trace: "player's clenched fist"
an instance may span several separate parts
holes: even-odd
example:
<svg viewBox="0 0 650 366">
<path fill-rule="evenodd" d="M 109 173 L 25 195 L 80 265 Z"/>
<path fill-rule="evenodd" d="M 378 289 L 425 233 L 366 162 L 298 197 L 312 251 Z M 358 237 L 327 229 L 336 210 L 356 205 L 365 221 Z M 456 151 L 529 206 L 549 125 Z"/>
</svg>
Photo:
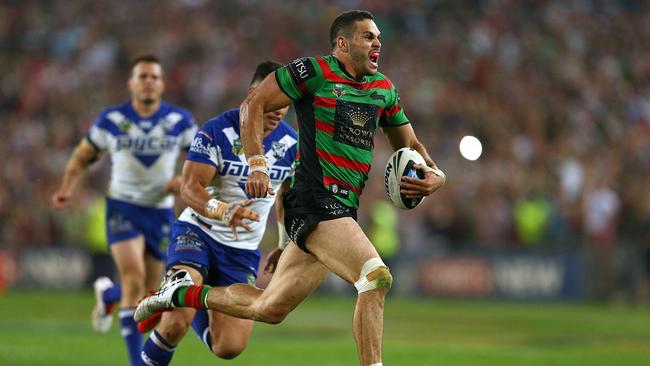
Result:
<svg viewBox="0 0 650 366">
<path fill-rule="evenodd" d="M 265 156 L 261 155 L 255 155 L 248 158 L 249 170 L 246 185 L 246 192 L 250 197 L 259 198 L 263 198 L 269 195 L 274 195 L 274 192 L 270 184 L 269 170 L 268 169 Z"/>
<path fill-rule="evenodd" d="M 259 198 L 263 198 L 269 195 L 273 195 L 275 194 L 270 184 L 269 176 L 261 172 L 254 172 L 249 174 L 246 184 L 246 192 L 250 197 Z"/>
<path fill-rule="evenodd" d="M 51 200 L 52 206 L 56 209 L 63 209 L 69 207 L 71 202 L 71 194 L 61 191 L 57 191 L 52 195 Z"/>
</svg>

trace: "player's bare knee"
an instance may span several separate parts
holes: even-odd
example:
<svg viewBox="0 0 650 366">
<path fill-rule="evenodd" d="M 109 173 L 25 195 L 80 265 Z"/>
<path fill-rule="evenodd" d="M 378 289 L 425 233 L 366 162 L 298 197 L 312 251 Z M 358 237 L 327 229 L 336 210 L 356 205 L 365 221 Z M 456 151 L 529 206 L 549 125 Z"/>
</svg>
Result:
<svg viewBox="0 0 650 366">
<path fill-rule="evenodd" d="M 286 305 L 277 305 L 273 305 L 265 306 L 262 310 L 258 312 L 259 316 L 258 320 L 270 324 L 278 324 L 282 322 L 287 316 L 291 312 L 292 308 Z"/>
<path fill-rule="evenodd" d="M 240 355 L 245 349 L 246 345 L 240 346 L 228 345 L 214 344 L 212 347 L 212 351 L 217 357 L 228 360 L 233 359 Z"/>
<path fill-rule="evenodd" d="M 367 275 L 368 281 L 375 281 L 377 285 L 374 289 L 368 291 L 381 291 L 388 292 L 392 286 L 393 278 L 388 267 L 381 267 L 372 272 Z"/>
<path fill-rule="evenodd" d="M 373 257 L 364 264 L 358 281 L 354 284 L 359 294 L 369 291 L 382 291 L 387 292 L 391 287 L 393 282 L 393 278 L 388 267 L 383 262 L 379 257 Z"/>
</svg>

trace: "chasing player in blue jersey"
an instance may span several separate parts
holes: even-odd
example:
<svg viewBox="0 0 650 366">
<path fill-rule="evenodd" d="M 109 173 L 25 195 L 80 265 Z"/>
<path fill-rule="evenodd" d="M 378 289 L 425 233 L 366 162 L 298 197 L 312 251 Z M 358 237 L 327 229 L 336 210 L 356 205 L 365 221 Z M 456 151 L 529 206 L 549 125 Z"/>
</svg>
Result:
<svg viewBox="0 0 650 366">
<path fill-rule="evenodd" d="M 240 139 L 239 109 L 232 109 L 208 121 L 196 135 L 183 168 L 181 195 L 188 207 L 174 224 L 172 232 L 173 238 L 168 249 L 167 268 L 187 270 L 195 283 L 213 286 L 226 286 L 239 283 L 255 285 L 260 257 L 258 246 L 263 236 L 269 211 L 275 200 L 272 196 L 249 201 L 245 191 L 246 180 L 249 170 Z M 226 359 L 231 359 L 239 355 L 246 346 L 253 327 L 253 321 L 234 317 L 215 311 L 184 308 L 163 313 L 160 324 L 150 335 L 143 347 L 141 365 L 168 365 L 176 347 L 191 325 L 202 340 L 216 356 Z M 264 154 L 271 183 L 279 198 L 281 190 L 288 188 L 297 149 L 297 133 L 283 119 L 289 106 L 263 114 Z M 282 199 L 277 201 L 276 208 L 280 236 L 279 248 L 270 253 L 265 269 L 273 273 L 281 251 L 288 242 L 283 223 Z M 259 215 L 258 221 L 237 223 L 244 229 L 234 230 L 228 213 L 240 206 L 242 202 Z M 258 66 L 249 88 L 249 94 L 268 75 L 283 65 L 268 60 Z M 241 215 L 248 218 L 255 218 L 248 211 Z"/>
<path fill-rule="evenodd" d="M 180 177 L 175 177 L 175 168 L 181 151 L 188 148 L 197 130 L 193 117 L 188 111 L 166 103 L 160 99 L 164 90 L 163 70 L 158 59 L 150 54 L 136 59 L 132 64 L 128 87 L 131 97 L 130 101 L 103 111 L 69 158 L 60 187 L 52 196 L 52 203 L 55 208 L 62 209 L 70 206 L 77 184 L 87 167 L 106 151 L 111 155 L 112 164 L 110 184 L 107 196 L 106 225 L 110 250 L 119 273 L 121 287 L 113 284 L 109 278 L 101 277 L 94 283 L 97 303 L 93 312 L 93 326 L 96 331 L 104 333 L 110 329 L 114 304 L 121 300 L 120 319 L 132 366 L 136 364 L 140 355 L 142 340 L 132 316 L 139 299 L 149 290 L 156 288 L 163 271 L 164 247 L 169 241 L 174 215 L 173 209 L 174 201 L 172 193 L 180 193 Z"/>
</svg>

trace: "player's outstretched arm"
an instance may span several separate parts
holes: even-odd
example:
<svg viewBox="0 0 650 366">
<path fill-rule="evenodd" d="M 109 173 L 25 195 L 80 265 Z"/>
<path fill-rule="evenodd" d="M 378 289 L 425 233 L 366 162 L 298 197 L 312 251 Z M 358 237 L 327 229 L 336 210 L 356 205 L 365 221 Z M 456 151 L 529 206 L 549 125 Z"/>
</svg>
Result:
<svg viewBox="0 0 650 366">
<path fill-rule="evenodd" d="M 407 177 L 402 177 L 403 182 L 400 184 L 402 193 L 408 198 L 418 198 L 432 194 L 445 183 L 446 177 L 429 155 L 424 145 L 419 142 L 410 123 L 404 125 L 392 127 L 385 127 L 383 130 L 393 150 L 405 147 L 409 147 L 415 149 L 425 160 L 427 166 L 416 165 L 414 168 L 424 170 L 424 178 L 420 179 Z"/>
<path fill-rule="evenodd" d="M 240 226 L 249 231 L 253 230 L 244 220 L 250 220 L 259 221 L 259 215 L 245 206 L 250 205 L 251 200 L 228 203 L 222 202 L 211 197 L 206 188 L 216 173 L 216 169 L 213 165 L 186 160 L 183 166 L 181 185 L 181 197 L 185 203 L 203 216 L 213 218 L 221 221 L 232 229 L 235 239 L 239 239 L 235 227 Z"/>
<path fill-rule="evenodd" d="M 247 179 L 246 190 L 248 195 L 252 197 L 265 197 L 269 194 L 273 194 L 269 182 L 268 169 L 264 155 L 262 143 L 264 135 L 263 124 L 263 113 L 273 111 L 285 107 L 291 104 L 292 100 L 282 91 L 277 82 L 275 76 L 275 72 L 270 74 L 251 92 L 247 96 L 240 106 L 240 116 L 241 134 L 242 142 L 249 166 L 249 174 Z"/>
<path fill-rule="evenodd" d="M 75 191 L 79 181 L 88 166 L 98 158 L 99 152 L 85 137 L 75 148 L 66 165 L 61 184 L 57 190 L 53 194 L 51 198 L 52 206 L 57 209 L 63 209 L 70 206 L 72 196 Z"/>
</svg>

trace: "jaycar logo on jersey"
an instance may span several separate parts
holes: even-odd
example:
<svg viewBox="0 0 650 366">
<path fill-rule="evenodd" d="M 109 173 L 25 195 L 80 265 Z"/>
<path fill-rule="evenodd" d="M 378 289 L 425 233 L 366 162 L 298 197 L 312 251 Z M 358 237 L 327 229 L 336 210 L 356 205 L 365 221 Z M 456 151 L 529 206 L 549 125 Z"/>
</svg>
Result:
<svg viewBox="0 0 650 366">
<path fill-rule="evenodd" d="M 157 136 L 135 137 L 136 138 L 126 135 L 117 136 L 116 145 L 116 151 L 127 150 L 139 155 L 158 155 L 162 153 L 172 151 L 177 144 L 177 139 L 173 136 L 155 137 Z"/>
<path fill-rule="evenodd" d="M 249 167 L 246 163 L 227 160 L 223 160 L 220 172 L 220 176 L 230 176 L 241 177 L 245 180 L 249 173 Z M 291 171 L 290 167 L 271 166 L 269 169 L 269 177 L 271 181 L 282 182 L 287 179 Z"/>
<path fill-rule="evenodd" d="M 287 66 L 294 82 L 297 85 L 301 84 L 313 77 L 317 75 L 313 65 L 309 59 L 305 58 L 301 58 L 295 60 Z"/>
</svg>

